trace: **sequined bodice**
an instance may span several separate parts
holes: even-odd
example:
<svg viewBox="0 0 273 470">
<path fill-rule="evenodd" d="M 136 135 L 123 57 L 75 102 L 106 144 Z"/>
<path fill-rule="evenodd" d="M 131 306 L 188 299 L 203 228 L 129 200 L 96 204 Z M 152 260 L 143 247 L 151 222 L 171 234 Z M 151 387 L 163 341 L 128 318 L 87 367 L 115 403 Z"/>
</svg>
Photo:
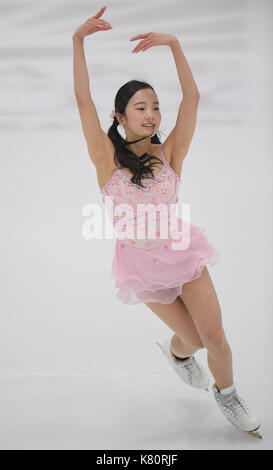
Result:
<svg viewBox="0 0 273 470">
<path fill-rule="evenodd" d="M 112 177 L 103 187 L 100 191 L 102 195 L 103 202 L 105 205 L 107 195 L 107 209 L 116 234 L 119 234 L 118 239 L 122 245 L 132 246 L 136 248 L 153 249 L 166 245 L 167 239 L 159 238 L 160 228 L 159 219 L 167 218 L 167 224 L 170 225 L 170 218 L 175 215 L 175 209 L 178 199 L 179 184 L 181 181 L 180 177 L 172 170 L 165 158 L 160 144 L 159 148 L 163 164 L 159 172 L 154 178 L 142 178 L 141 181 L 144 187 L 142 189 L 139 185 L 132 183 L 131 179 L 118 167 L 115 171 Z M 148 220 L 154 220 L 156 229 L 154 235 L 148 237 Z M 145 215 L 145 209 L 139 204 L 148 205 L 150 204 L 155 205 L 156 210 L 150 212 L 148 218 L 147 209 Z M 125 231 L 125 220 L 127 227 L 131 225 L 132 233 L 124 238 L 119 235 Z M 143 240 L 137 235 L 137 227 L 142 224 L 145 235 Z M 165 206 L 162 212 L 156 209 Z M 120 206 L 120 211 L 117 210 L 117 206 Z M 126 207 L 132 210 L 126 211 Z M 127 205 L 122 207 L 120 205 Z"/>
</svg>

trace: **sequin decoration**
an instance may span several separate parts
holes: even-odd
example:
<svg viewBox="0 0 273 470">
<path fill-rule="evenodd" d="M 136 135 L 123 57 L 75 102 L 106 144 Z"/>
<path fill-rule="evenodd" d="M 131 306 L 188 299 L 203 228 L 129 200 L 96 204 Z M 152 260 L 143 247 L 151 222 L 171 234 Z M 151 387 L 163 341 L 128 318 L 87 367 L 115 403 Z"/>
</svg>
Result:
<svg viewBox="0 0 273 470">
<path fill-rule="evenodd" d="M 152 178 L 140 178 L 144 187 L 139 186 L 131 181 L 131 177 L 126 174 L 118 167 L 112 177 L 102 189 L 103 199 L 105 203 L 105 196 L 111 197 L 113 202 L 113 223 L 114 227 L 119 226 L 119 221 L 121 218 L 121 226 L 126 220 L 126 226 L 133 226 L 135 239 L 124 237 L 122 240 L 121 248 L 128 247 L 138 248 L 146 250 L 161 249 L 168 249 L 168 245 L 165 239 L 159 237 L 159 223 L 156 227 L 156 238 L 148 238 L 148 228 L 145 222 L 145 209 L 140 208 L 139 204 L 151 204 L 155 205 L 155 214 L 158 210 L 156 206 L 162 203 L 167 204 L 168 213 L 160 213 L 160 218 L 168 218 L 168 228 L 170 225 L 170 219 L 173 208 L 169 205 L 178 203 L 178 194 L 180 179 L 174 172 L 168 164 L 163 155 L 162 157 L 162 165 L 158 173 Z M 122 204 L 126 204 L 133 210 L 128 214 L 124 211 L 122 215 L 116 215 L 115 210 L 116 206 Z M 145 238 L 137 238 L 138 228 L 144 225 Z M 159 260 L 155 257 L 153 263 L 158 264 Z M 155 220 L 156 224 L 160 221 L 153 217 L 149 220 Z"/>
<path fill-rule="evenodd" d="M 125 185 L 135 187 L 137 191 L 142 191 L 146 193 L 150 192 L 153 187 L 164 180 L 167 173 L 167 168 L 164 163 L 163 164 L 160 170 L 154 178 L 141 178 L 141 182 L 145 187 L 143 188 L 136 184 L 131 181 L 131 178 L 120 169 L 117 170 L 120 176 L 123 180 Z"/>
</svg>

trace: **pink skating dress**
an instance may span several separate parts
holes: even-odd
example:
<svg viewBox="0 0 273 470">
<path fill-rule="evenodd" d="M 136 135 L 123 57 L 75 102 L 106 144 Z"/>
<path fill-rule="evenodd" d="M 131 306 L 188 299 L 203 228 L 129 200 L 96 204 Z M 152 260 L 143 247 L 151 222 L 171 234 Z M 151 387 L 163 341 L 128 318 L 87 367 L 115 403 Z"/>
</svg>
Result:
<svg viewBox="0 0 273 470">
<path fill-rule="evenodd" d="M 179 186 L 182 180 L 172 169 L 165 158 L 160 143 L 159 147 L 163 164 L 158 174 L 153 178 L 141 178 L 142 183 L 145 189 L 131 182 L 130 178 L 118 166 L 112 177 L 100 190 L 104 205 L 107 199 L 107 209 L 116 239 L 115 248 L 110 277 L 115 280 L 115 286 L 118 290 L 116 296 L 119 301 L 125 304 L 133 304 L 151 302 L 159 302 L 165 304 L 171 304 L 181 292 L 183 284 L 200 277 L 203 268 L 207 263 L 214 265 L 220 261 L 220 254 L 208 242 L 206 230 L 184 221 L 176 215 Z M 153 220 L 154 232 L 148 232 L 148 213 L 140 209 L 141 205 L 151 204 L 158 208 L 161 203 L 164 207 L 164 211 L 156 210 L 149 214 L 149 220 Z M 170 228 L 175 220 L 177 230 L 165 232 L 160 232 L 160 217 L 161 223 L 165 215 L 165 224 Z M 125 210 L 116 211 L 117 206 L 123 204 L 132 209 L 127 218 L 123 215 L 129 213 Z M 125 232 L 125 220 L 127 227 L 131 225 L 132 232 L 124 238 Z M 138 230 L 142 224 L 142 238 L 140 238 Z"/>
</svg>

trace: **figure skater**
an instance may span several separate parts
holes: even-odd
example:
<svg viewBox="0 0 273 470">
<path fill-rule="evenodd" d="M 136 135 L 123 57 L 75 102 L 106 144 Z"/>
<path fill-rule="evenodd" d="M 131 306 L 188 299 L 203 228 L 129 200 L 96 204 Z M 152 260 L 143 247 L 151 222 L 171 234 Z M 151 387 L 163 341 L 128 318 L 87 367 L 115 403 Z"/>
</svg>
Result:
<svg viewBox="0 0 273 470">
<path fill-rule="evenodd" d="M 209 242 L 204 230 L 190 223 L 190 245 L 185 249 L 172 249 L 172 242 L 178 239 L 172 235 L 161 237 L 161 232 L 156 232 L 156 237 L 117 237 L 111 273 L 118 291 L 116 296 L 122 303 L 129 304 L 143 303 L 157 315 L 174 333 L 171 339 L 158 345 L 180 378 L 192 388 L 208 390 L 209 378 L 206 368 L 195 358 L 194 353 L 201 348 L 206 348 L 208 366 L 215 381 L 211 388 L 220 410 L 233 425 L 257 438 L 262 438 L 259 433 L 260 421 L 238 394 L 233 381 L 232 353 L 223 328 L 221 308 L 207 266 L 219 262 L 219 254 Z M 134 209 L 141 204 L 164 204 L 170 207 L 177 203 L 182 165 L 189 148 L 195 128 L 200 95 L 188 63 L 176 37 L 171 34 L 150 32 L 132 37 L 130 41 L 140 40 L 132 52 L 145 51 L 155 46 L 166 46 L 171 48 L 183 94 L 175 126 L 162 145 L 158 135 L 161 116 L 158 97 L 151 85 L 140 80 L 132 80 L 124 84 L 116 93 L 112 124 L 107 134 L 102 130 L 96 109 L 91 96 L 83 43 L 86 36 L 111 29 L 111 24 L 101 18 L 105 10 L 104 6 L 77 29 L 73 36 L 73 59 L 74 89 L 85 139 L 90 157 L 96 168 L 100 190 L 104 204 L 106 196 L 112 200 L 114 206 L 125 203 Z M 131 227 L 137 228 L 141 220 L 138 213 L 137 223 L 131 216 Z M 125 140 L 117 130 L 120 124 L 127 135 Z M 118 234 L 118 218 L 114 212 L 113 221 Z M 187 223 L 178 218 L 179 230 Z M 171 216 L 168 212 L 166 219 L 170 225 Z M 145 236 L 148 229 L 144 223 Z"/>
</svg>

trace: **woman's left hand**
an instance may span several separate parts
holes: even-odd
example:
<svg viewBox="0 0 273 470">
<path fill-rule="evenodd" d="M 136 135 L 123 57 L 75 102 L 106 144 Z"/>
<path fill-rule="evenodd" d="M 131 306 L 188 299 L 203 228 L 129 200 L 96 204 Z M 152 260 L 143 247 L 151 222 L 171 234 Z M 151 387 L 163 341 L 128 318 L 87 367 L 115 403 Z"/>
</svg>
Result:
<svg viewBox="0 0 273 470">
<path fill-rule="evenodd" d="M 145 51 L 146 50 L 153 46 L 158 46 L 163 45 L 170 46 L 173 41 L 177 39 L 175 35 L 164 33 L 159 33 L 149 32 L 151 33 L 141 34 L 133 37 L 129 40 L 131 41 L 139 39 L 143 39 L 133 50 L 132 52 L 138 52 L 141 50 Z"/>
</svg>

